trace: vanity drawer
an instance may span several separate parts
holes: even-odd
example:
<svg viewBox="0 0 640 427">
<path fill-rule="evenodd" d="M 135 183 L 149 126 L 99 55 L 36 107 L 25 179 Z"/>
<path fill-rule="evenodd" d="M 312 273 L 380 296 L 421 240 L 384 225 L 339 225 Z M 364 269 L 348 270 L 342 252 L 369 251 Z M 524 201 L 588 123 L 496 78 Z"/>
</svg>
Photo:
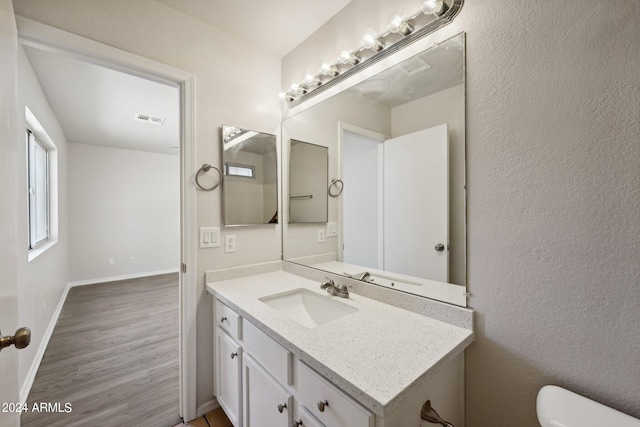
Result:
<svg viewBox="0 0 640 427">
<path fill-rule="evenodd" d="M 302 362 L 298 362 L 298 372 L 297 380 L 300 399 L 312 414 L 325 425 L 335 427 L 373 427 L 374 423 L 373 414 Z"/>
<path fill-rule="evenodd" d="M 252 355 L 271 375 L 283 384 L 292 384 L 292 354 L 246 320 L 243 320 L 243 343 L 245 351 Z"/>
<path fill-rule="evenodd" d="M 215 323 L 230 334 L 234 338 L 238 340 L 240 339 L 241 317 L 234 311 L 216 298 L 215 303 L 215 317 L 216 315 Z"/>
</svg>

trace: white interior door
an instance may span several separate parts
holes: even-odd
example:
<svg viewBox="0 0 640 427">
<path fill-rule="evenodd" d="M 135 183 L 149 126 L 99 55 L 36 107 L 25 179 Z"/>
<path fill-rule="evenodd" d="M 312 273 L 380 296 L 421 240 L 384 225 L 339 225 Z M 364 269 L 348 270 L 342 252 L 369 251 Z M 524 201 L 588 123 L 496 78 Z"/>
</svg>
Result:
<svg viewBox="0 0 640 427">
<path fill-rule="evenodd" d="M 449 204 L 448 139 L 448 125 L 444 124 L 385 141 L 384 148 L 384 250 L 384 270 L 445 282 L 448 281 Z M 440 251 L 436 250 L 436 245 L 443 245 L 444 249 Z"/>
<path fill-rule="evenodd" d="M 342 144 L 343 180 L 345 184 L 342 196 L 343 210 L 343 262 L 378 269 L 383 268 L 382 215 L 381 205 L 383 200 L 383 146 L 382 141 L 345 131 L 342 136 Z"/>
<path fill-rule="evenodd" d="M 15 266 L 18 251 L 15 233 L 17 200 L 16 183 L 17 169 L 15 165 L 17 156 L 17 136 L 16 132 L 17 114 L 17 33 L 11 0 L 0 0 L 0 100 L 0 158 L 0 201 L 0 271 L 0 329 L 3 335 L 13 335 L 18 326 L 17 299 L 17 274 Z M 0 404 L 19 403 L 18 370 L 18 353 L 14 347 L 8 347 L 0 352 Z M 3 412 L 3 406 L 0 410 L 0 427 L 19 426 L 19 413 L 13 411 Z"/>
</svg>

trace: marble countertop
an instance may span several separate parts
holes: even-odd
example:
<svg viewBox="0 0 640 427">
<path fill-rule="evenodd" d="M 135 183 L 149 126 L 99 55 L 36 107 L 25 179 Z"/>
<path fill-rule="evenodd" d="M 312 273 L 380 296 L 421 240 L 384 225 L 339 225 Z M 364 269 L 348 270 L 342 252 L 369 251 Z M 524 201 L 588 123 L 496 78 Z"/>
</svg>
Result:
<svg viewBox="0 0 640 427">
<path fill-rule="evenodd" d="M 374 413 L 383 416 L 399 406 L 414 385 L 428 381 L 438 370 L 441 365 L 463 351 L 473 340 L 472 330 L 455 326 L 352 293 L 348 299 L 338 299 L 343 303 L 358 308 L 356 312 L 342 318 L 311 328 L 305 327 L 258 299 L 263 297 L 300 288 L 305 288 L 328 298 L 336 298 L 319 289 L 319 283 L 284 271 L 278 271 L 206 284 L 207 290 L 335 384 Z"/>
</svg>

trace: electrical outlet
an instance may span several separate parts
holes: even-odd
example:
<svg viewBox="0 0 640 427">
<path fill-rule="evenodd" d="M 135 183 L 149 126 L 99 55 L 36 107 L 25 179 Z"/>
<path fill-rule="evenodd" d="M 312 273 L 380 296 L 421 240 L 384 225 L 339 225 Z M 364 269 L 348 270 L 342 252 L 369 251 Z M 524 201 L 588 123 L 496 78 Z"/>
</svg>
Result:
<svg viewBox="0 0 640 427">
<path fill-rule="evenodd" d="M 231 252 L 235 252 L 236 250 L 236 242 L 235 235 L 225 235 L 225 252 L 229 253 Z"/>
<path fill-rule="evenodd" d="M 47 301 L 45 298 L 43 301 L 43 313 L 46 313 L 47 309 Z"/>
<path fill-rule="evenodd" d="M 111 265 L 115 265 L 115 258 L 108 258 L 108 265 L 113 266 Z"/>
<path fill-rule="evenodd" d="M 318 243 L 322 243 L 325 242 L 325 230 L 323 229 L 319 229 L 318 232 Z"/>
</svg>

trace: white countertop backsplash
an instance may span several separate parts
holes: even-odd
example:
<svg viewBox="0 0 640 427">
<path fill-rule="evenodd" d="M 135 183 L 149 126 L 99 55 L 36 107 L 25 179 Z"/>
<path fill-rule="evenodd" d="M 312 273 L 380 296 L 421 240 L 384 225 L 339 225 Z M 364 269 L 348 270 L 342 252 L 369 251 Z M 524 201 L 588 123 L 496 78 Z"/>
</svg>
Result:
<svg viewBox="0 0 640 427">
<path fill-rule="evenodd" d="M 357 311 L 345 317 L 311 328 L 305 327 L 259 300 L 263 297 L 299 288 L 305 288 L 324 296 L 329 295 L 320 289 L 320 283 L 286 271 L 275 271 L 282 267 L 275 262 L 251 266 L 249 275 L 242 268 L 221 270 L 206 273 L 207 290 L 287 349 L 293 353 L 370 410 L 382 416 L 396 408 L 412 390 L 430 379 L 438 370 L 440 365 L 462 352 L 473 340 L 473 330 L 441 321 L 360 295 L 350 288 L 351 297 L 339 301 L 358 308 Z M 450 306 L 469 314 L 471 310 Z"/>
</svg>

